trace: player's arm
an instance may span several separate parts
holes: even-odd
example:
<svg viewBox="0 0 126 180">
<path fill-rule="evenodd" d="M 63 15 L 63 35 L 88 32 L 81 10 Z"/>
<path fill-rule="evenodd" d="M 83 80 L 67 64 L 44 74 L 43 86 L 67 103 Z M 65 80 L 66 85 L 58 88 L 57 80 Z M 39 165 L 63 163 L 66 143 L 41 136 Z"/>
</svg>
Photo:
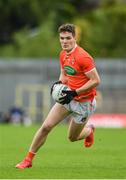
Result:
<svg viewBox="0 0 126 180">
<path fill-rule="evenodd" d="M 97 68 L 94 68 L 90 71 L 85 73 L 85 74 L 89 79 L 89 81 L 85 84 L 84 85 L 77 89 L 76 90 L 76 91 L 78 95 L 91 89 L 97 86 L 97 84 L 98 86 L 100 82 L 100 78 L 96 69 Z"/>
<path fill-rule="evenodd" d="M 64 69 L 61 68 L 60 76 L 59 77 L 59 82 L 60 80 L 63 84 L 67 84 L 67 77 L 66 77 Z"/>
<path fill-rule="evenodd" d="M 60 103 L 63 104 L 67 104 L 76 96 L 93 88 L 97 86 L 100 82 L 100 78 L 96 69 L 95 67 L 94 69 L 93 69 L 90 71 L 86 73 L 85 72 L 86 76 L 90 79 L 89 80 L 86 84 L 79 88 L 75 90 L 67 90 L 61 91 L 67 95 L 61 98 L 60 99 Z"/>
</svg>

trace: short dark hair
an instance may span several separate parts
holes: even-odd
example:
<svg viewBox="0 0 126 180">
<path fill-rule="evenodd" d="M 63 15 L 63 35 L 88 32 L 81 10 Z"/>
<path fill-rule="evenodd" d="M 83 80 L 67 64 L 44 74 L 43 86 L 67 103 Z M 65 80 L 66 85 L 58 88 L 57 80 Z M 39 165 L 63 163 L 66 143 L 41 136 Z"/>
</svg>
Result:
<svg viewBox="0 0 126 180">
<path fill-rule="evenodd" d="M 69 23 L 65 24 L 62 24 L 58 29 L 58 31 L 59 33 L 64 32 L 69 32 L 73 34 L 71 35 L 75 36 L 76 32 L 75 31 L 75 26 L 72 24 L 67 24 Z"/>
</svg>

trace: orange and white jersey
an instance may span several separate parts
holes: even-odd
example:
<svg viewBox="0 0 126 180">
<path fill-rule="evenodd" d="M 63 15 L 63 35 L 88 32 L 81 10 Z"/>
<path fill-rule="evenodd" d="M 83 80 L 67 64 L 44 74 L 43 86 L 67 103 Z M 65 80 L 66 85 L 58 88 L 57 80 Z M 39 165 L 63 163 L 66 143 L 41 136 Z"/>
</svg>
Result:
<svg viewBox="0 0 126 180">
<path fill-rule="evenodd" d="M 85 84 L 89 81 L 89 79 L 86 75 L 86 73 L 94 69 L 95 67 L 94 61 L 92 57 L 82 48 L 78 46 L 76 46 L 74 50 L 68 54 L 64 51 L 62 50 L 60 54 L 60 63 L 61 67 L 64 71 L 67 78 L 67 84 L 70 88 L 70 89 L 74 90 L 78 88 L 79 88 Z M 88 91 L 81 94 L 74 98 L 76 100 L 80 102 L 83 102 L 88 100 L 92 100 L 96 94 L 96 90 L 97 89 L 93 88 Z"/>
</svg>

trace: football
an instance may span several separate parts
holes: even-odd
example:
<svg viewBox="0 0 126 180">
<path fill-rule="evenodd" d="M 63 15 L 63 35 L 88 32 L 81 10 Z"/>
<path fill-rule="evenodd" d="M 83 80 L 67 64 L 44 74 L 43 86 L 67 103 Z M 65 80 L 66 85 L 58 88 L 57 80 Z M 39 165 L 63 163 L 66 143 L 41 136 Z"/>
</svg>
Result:
<svg viewBox="0 0 126 180">
<path fill-rule="evenodd" d="M 63 91 L 61 90 L 65 90 L 69 89 L 70 90 L 67 86 L 68 85 L 62 84 L 55 84 L 53 88 L 52 95 L 52 99 L 53 97 L 54 101 L 59 102 L 59 99 L 64 96 L 65 96 L 65 94 L 61 92 Z"/>
</svg>

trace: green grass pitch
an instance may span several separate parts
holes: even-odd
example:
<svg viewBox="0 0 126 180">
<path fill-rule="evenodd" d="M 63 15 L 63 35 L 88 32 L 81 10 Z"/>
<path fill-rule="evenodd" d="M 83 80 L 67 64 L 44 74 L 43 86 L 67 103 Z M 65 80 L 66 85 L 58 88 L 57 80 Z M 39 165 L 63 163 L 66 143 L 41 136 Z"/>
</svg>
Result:
<svg viewBox="0 0 126 180">
<path fill-rule="evenodd" d="M 74 142 L 70 142 L 67 138 L 67 125 L 60 125 L 53 129 L 48 138 L 45 145 L 40 149 L 34 160 L 32 168 L 21 170 L 15 168 L 16 163 L 18 163 L 25 156 L 27 151 L 29 147 L 34 134 L 38 128 L 38 126 L 33 125 L 29 127 L 18 126 L 8 125 L 0 125 L 0 179 L 125 179 L 126 177 L 126 129 L 101 129 L 97 128 L 95 132 L 95 143 L 93 147 L 88 149 L 83 147 L 83 141 Z"/>
</svg>

